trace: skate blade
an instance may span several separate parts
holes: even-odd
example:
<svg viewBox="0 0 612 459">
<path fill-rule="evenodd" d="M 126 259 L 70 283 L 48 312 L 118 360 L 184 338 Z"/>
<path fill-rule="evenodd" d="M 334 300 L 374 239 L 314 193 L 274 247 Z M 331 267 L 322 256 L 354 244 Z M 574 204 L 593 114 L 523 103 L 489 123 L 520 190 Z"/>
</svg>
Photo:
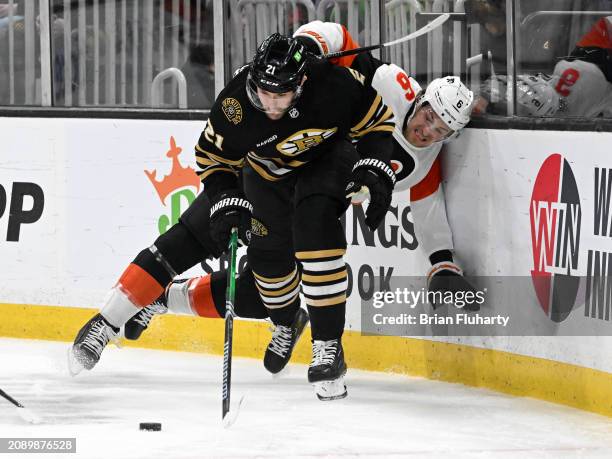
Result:
<svg viewBox="0 0 612 459">
<path fill-rule="evenodd" d="M 67 358 L 68 370 L 69 374 L 73 377 L 77 376 L 80 373 L 85 369 L 84 365 L 77 359 L 73 351 L 73 347 L 71 345 L 67 351 Z"/>
<path fill-rule="evenodd" d="M 346 385 L 344 383 L 344 379 L 345 378 L 341 377 L 333 381 L 324 381 L 318 382 L 313 384 L 318 399 L 322 401 L 328 401 L 337 400 L 345 398 L 348 394 Z"/>
</svg>

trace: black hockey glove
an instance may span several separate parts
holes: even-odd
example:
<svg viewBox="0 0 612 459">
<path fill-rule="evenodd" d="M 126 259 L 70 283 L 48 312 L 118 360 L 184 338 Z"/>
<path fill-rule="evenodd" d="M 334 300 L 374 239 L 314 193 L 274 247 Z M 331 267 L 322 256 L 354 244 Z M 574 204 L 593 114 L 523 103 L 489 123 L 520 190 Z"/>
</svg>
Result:
<svg viewBox="0 0 612 459">
<path fill-rule="evenodd" d="M 210 213 L 210 234 L 212 239 L 222 253 L 226 251 L 228 247 L 232 227 L 238 228 L 238 233 L 239 243 L 247 246 L 250 241 L 251 233 L 251 222 L 252 206 L 241 191 L 237 189 L 231 189 L 222 192 L 215 196 L 212 202 Z"/>
<path fill-rule="evenodd" d="M 475 288 L 464 278 L 462 270 L 455 263 L 448 261 L 438 263 L 434 264 L 428 274 L 428 297 L 434 310 L 444 305 L 449 305 L 464 309 L 469 312 L 480 310 L 480 304 L 485 299 L 479 297 Z"/>
<path fill-rule="evenodd" d="M 381 160 L 370 158 L 366 158 L 358 161 L 353 168 L 346 190 L 346 197 L 349 198 L 357 197 L 369 194 L 370 201 L 367 209 L 365 222 L 369 228 L 373 231 L 381 224 L 391 203 L 393 189 L 396 182 L 395 174 L 389 164 Z"/>
</svg>

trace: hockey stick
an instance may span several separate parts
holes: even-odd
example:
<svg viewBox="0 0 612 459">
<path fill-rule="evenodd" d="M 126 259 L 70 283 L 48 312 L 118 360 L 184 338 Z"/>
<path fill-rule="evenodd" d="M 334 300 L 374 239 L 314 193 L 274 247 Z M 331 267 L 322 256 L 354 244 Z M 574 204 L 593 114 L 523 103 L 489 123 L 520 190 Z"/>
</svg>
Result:
<svg viewBox="0 0 612 459">
<path fill-rule="evenodd" d="M 444 13 L 418 30 L 403 37 L 392 41 L 376 45 L 373 45 L 344 51 L 340 51 L 321 56 L 324 58 L 337 58 L 383 48 L 388 47 L 408 41 L 412 40 L 429 32 L 435 29 L 447 21 L 450 17 L 449 13 Z"/>
<path fill-rule="evenodd" d="M 229 427 L 236 418 L 229 415 L 230 409 L 231 381 L 232 349 L 234 309 L 236 276 L 236 263 L 238 238 L 237 229 L 235 226 L 231 232 L 229 247 L 230 266 L 229 267 L 226 291 L 225 331 L 224 343 L 223 366 L 222 401 L 222 421 L 225 427 Z"/>
<path fill-rule="evenodd" d="M 17 414 L 25 421 L 33 424 L 37 424 L 41 422 L 41 420 L 38 415 L 26 408 L 19 402 L 13 398 L 1 389 L 0 390 L 0 396 L 1 396 L 14 405 L 17 409 Z"/>
</svg>

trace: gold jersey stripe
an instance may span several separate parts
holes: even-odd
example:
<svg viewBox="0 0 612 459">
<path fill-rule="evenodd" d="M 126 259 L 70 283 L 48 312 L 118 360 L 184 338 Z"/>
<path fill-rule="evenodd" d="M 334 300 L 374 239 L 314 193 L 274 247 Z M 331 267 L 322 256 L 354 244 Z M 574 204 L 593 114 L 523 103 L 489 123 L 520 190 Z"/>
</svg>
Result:
<svg viewBox="0 0 612 459">
<path fill-rule="evenodd" d="M 216 161 L 213 160 L 208 158 L 196 155 L 196 162 L 200 165 L 205 167 L 209 166 L 220 165 L 222 165 Z"/>
<path fill-rule="evenodd" d="M 216 161 L 220 163 L 240 167 L 242 167 L 244 163 L 244 158 L 237 160 L 232 160 L 219 156 L 207 151 L 202 149 L 197 143 L 195 147 L 198 152 L 199 152 Z"/>
<path fill-rule="evenodd" d="M 247 159 L 248 162 L 259 175 L 266 179 L 270 181 L 277 181 L 282 177 L 276 177 L 272 175 L 269 174 L 262 166 L 258 165 L 255 161 L 250 158 Z"/>
<path fill-rule="evenodd" d="M 315 259 L 324 258 L 330 258 L 334 257 L 335 258 L 343 256 L 346 252 L 346 249 L 327 249 L 329 250 L 307 251 L 296 252 L 296 257 L 301 260 Z"/>
<path fill-rule="evenodd" d="M 319 307 L 331 306 L 345 302 L 347 297 L 346 294 L 343 294 L 338 296 L 324 299 L 313 299 L 306 297 L 306 303 L 308 306 Z"/>
<path fill-rule="evenodd" d="M 380 105 L 382 100 L 380 95 L 377 95 L 372 104 L 370 108 L 362 120 L 358 124 L 351 128 L 351 131 L 358 131 L 369 122 L 372 117 L 377 110 L 379 105 Z"/>
<path fill-rule="evenodd" d="M 345 269 L 337 273 L 325 275 L 318 275 L 302 274 L 302 280 L 308 282 L 317 283 L 321 283 L 338 280 L 341 280 L 347 277 L 347 270 Z"/>
<path fill-rule="evenodd" d="M 295 289 L 299 285 L 300 279 L 296 276 L 293 282 L 288 285 L 280 290 L 267 290 L 259 286 L 256 281 L 256 286 L 260 294 L 269 297 L 279 297 L 284 295 Z"/>
<path fill-rule="evenodd" d="M 287 280 L 296 275 L 297 267 L 291 272 L 291 273 L 286 276 L 274 278 L 270 278 L 262 276 L 253 271 L 254 276 L 258 279 L 263 282 L 270 283 L 276 283 L 281 282 Z"/>
</svg>

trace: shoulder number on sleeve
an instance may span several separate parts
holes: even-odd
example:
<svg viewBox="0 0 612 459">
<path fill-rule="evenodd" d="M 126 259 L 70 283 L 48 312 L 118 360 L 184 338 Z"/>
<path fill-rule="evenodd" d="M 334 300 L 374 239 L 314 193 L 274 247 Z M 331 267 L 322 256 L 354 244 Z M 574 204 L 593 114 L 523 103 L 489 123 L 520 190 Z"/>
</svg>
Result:
<svg viewBox="0 0 612 459">
<path fill-rule="evenodd" d="M 401 88 L 405 91 L 405 97 L 410 103 L 415 99 L 416 95 L 411 85 L 410 80 L 406 73 L 402 72 L 398 72 L 396 75 L 396 80 L 399 84 Z"/>
<path fill-rule="evenodd" d="M 356 70 L 352 69 L 353 68 L 348 68 L 349 71 L 353 77 L 363 85 L 365 84 L 365 76 Z"/>
<path fill-rule="evenodd" d="M 215 133 L 211 122 L 208 120 L 206 124 L 206 128 L 204 131 L 204 135 L 206 140 L 213 144 L 217 147 L 219 151 L 223 151 L 222 146 L 224 139 L 224 137 L 219 134 Z"/>
</svg>

